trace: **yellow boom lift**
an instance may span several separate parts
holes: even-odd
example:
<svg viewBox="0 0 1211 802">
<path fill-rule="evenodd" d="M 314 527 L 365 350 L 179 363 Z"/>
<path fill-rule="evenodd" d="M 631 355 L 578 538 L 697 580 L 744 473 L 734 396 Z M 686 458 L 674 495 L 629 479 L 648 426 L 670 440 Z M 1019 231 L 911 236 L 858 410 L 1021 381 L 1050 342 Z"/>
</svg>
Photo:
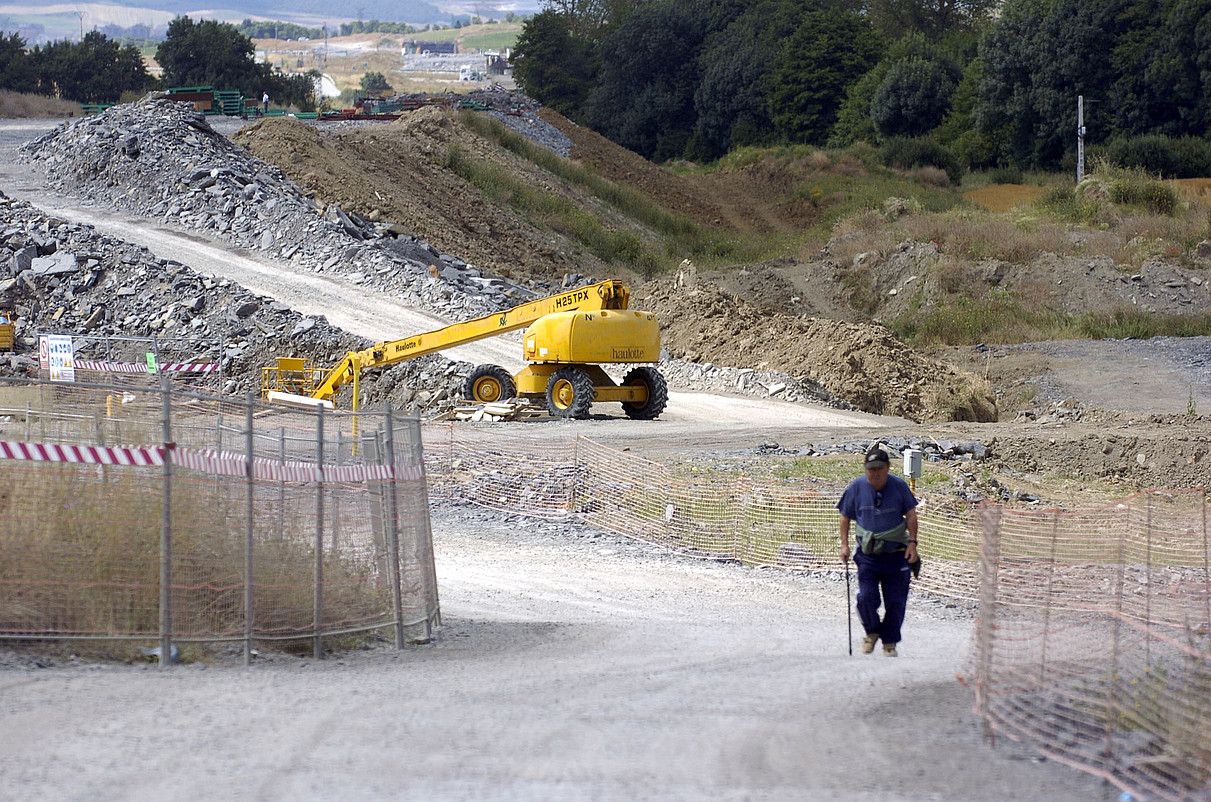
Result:
<svg viewBox="0 0 1211 802">
<path fill-rule="evenodd" d="M 383 367 L 525 327 L 522 356 L 528 365 L 514 376 L 498 365 L 479 365 L 464 384 L 464 397 L 481 404 L 519 397 L 544 400 L 552 417 L 586 418 L 593 402 L 621 402 L 626 415 L 635 419 L 656 419 L 667 404 L 667 384 L 656 368 L 641 365 L 659 361 L 660 340 L 658 323 L 651 313 L 628 310 L 629 288 L 616 281 L 610 280 L 525 303 L 511 309 L 401 339 L 382 342 L 361 351 L 348 353 L 341 362 L 322 376 L 301 358 L 278 358 L 276 366 L 263 369 L 262 395 L 268 399 L 330 405 L 345 384 L 353 383 L 353 410 L 358 408 L 358 383 L 360 371 Z M 639 364 L 627 373 L 618 385 L 601 369 L 600 364 Z"/>
</svg>

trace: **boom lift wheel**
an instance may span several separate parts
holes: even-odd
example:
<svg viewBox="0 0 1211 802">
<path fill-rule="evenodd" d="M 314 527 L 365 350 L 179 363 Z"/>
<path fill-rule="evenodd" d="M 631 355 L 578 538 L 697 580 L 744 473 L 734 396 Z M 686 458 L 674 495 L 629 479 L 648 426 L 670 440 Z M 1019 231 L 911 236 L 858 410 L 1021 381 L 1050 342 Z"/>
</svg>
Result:
<svg viewBox="0 0 1211 802">
<path fill-rule="evenodd" d="M 463 388 L 463 395 L 466 399 L 479 403 L 491 403 L 513 398 L 516 394 L 516 387 L 513 377 L 503 368 L 497 365 L 485 364 L 476 367 L 465 381 Z"/>
<path fill-rule="evenodd" d="M 588 417 L 589 411 L 595 397 L 595 391 L 591 378 L 583 369 L 576 367 L 565 367 L 557 370 L 552 374 L 547 384 L 546 397 L 548 411 L 554 417 L 583 419 Z"/>
<path fill-rule="evenodd" d="M 666 407 L 668 399 L 667 383 L 661 373 L 655 368 L 643 366 L 634 368 L 627 373 L 622 382 L 622 386 L 633 385 L 643 385 L 647 391 L 647 400 L 643 403 L 623 402 L 622 407 L 627 417 L 638 420 L 652 420 L 658 417 Z"/>
</svg>

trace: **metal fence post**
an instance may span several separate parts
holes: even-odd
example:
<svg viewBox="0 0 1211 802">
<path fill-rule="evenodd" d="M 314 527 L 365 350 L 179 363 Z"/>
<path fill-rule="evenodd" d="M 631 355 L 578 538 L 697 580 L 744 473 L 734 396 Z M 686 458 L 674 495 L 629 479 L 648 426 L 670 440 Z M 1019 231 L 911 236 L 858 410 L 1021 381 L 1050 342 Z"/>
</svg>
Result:
<svg viewBox="0 0 1211 802">
<path fill-rule="evenodd" d="M 161 377 L 162 408 L 163 478 L 160 555 L 160 667 L 165 670 L 171 661 L 172 609 L 171 604 L 172 556 L 171 513 L 172 479 L 172 452 L 173 448 L 171 418 L 171 387 L 167 379 Z"/>
<path fill-rule="evenodd" d="M 387 507 L 387 533 L 389 557 L 389 574 L 392 587 L 392 598 L 395 629 L 395 645 L 398 650 L 404 649 L 404 632 L 402 608 L 402 574 L 400 562 L 399 529 L 397 502 L 397 485 L 394 433 L 394 417 L 391 405 L 387 404 L 385 410 L 386 442 L 384 463 L 389 467 L 390 474 L 385 482 Z"/>
<path fill-rule="evenodd" d="M 316 420 L 317 430 L 316 463 L 317 468 L 316 501 L 316 526 L 314 552 L 315 561 L 314 570 L 314 588 L 313 655 L 315 659 L 321 659 L 323 655 L 323 648 L 321 631 L 323 615 L 323 543 L 324 521 L 324 412 L 323 407 L 318 407 Z"/>
<path fill-rule="evenodd" d="M 282 478 L 279 482 L 279 493 L 277 535 L 278 540 L 284 540 L 285 515 L 286 493 L 285 473 L 283 469 Z M 279 427 L 279 465 L 284 468 L 286 461 L 286 443 L 285 426 Z"/>
<path fill-rule="evenodd" d="M 244 593 L 245 616 L 244 627 L 244 664 L 250 667 L 252 658 L 253 606 L 253 549 L 254 527 L 254 472 L 253 468 L 254 452 L 253 424 L 254 408 L 254 394 L 249 390 L 246 394 L 246 465 L 245 472 L 247 488 L 246 513 L 246 529 L 244 579 L 245 584 Z"/>
<path fill-rule="evenodd" d="M 426 597 L 432 601 L 434 613 L 425 620 L 426 639 L 432 635 L 432 625 L 441 625 L 439 594 L 437 585 L 431 523 L 427 473 L 425 468 L 422 438 L 419 419 L 411 418 L 409 427 L 411 434 L 411 455 L 415 461 L 420 474 L 418 483 L 421 509 L 417 513 L 422 525 L 420 544 L 421 553 L 417 555 L 421 570 Z M 451 449 L 451 468 L 453 464 L 453 449 Z M 449 431 L 453 431 L 452 424 Z"/>
<path fill-rule="evenodd" d="M 334 492 L 329 551 L 332 558 L 337 559 L 339 555 L 339 541 L 341 530 L 341 495 L 338 489 Z M 335 464 L 340 465 L 343 457 L 344 435 L 340 429 L 338 419 L 337 444 Z"/>
</svg>

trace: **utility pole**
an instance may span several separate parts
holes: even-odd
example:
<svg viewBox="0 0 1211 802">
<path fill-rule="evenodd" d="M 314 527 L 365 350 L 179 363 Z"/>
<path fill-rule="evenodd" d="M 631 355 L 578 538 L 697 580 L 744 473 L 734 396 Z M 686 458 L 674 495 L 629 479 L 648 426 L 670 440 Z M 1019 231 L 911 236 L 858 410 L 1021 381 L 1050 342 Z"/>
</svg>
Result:
<svg viewBox="0 0 1211 802">
<path fill-rule="evenodd" d="M 1084 103 L 1083 95 L 1078 95 L 1077 154 L 1076 179 L 1078 185 L 1083 180 L 1084 174 L 1084 141 L 1086 130 L 1084 123 L 1084 115 L 1083 111 Z"/>
</svg>

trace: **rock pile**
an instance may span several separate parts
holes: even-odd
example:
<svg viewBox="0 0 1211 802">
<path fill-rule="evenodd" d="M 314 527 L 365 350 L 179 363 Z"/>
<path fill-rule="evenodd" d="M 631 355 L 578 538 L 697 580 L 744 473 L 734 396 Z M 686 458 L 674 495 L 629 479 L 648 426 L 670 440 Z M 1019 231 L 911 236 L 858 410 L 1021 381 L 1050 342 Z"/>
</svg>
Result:
<svg viewBox="0 0 1211 802">
<path fill-rule="evenodd" d="M 334 364 L 345 352 L 369 346 L 370 342 L 331 326 L 322 318 L 307 318 L 270 298 L 257 296 L 231 282 L 202 276 L 177 261 L 156 258 L 149 250 L 97 233 L 93 228 L 48 216 L 29 204 L 0 195 L 0 305 L 15 320 L 18 352 L 7 360 L 7 374 L 30 374 L 37 370 L 35 334 L 60 332 L 87 336 L 77 337 L 77 357 L 111 361 L 142 362 L 150 341 L 105 340 L 106 335 L 155 338 L 161 361 L 219 362 L 222 373 L 206 376 L 205 388 L 229 393 L 260 389 L 260 370 L 278 355 L 303 356 L 322 366 Z M 455 395 L 470 366 L 431 355 L 367 377 L 361 388 L 365 403 L 390 400 L 397 406 L 428 409 Z"/>
<path fill-rule="evenodd" d="M 807 377 L 795 377 L 779 371 L 716 366 L 710 363 L 699 364 L 678 359 L 663 359 L 658 367 L 672 388 L 690 388 L 697 392 L 707 392 L 744 395 L 759 398 L 774 398 L 789 402 L 806 402 L 824 404 L 842 409 L 854 409 L 851 405 L 838 398 L 818 383 Z"/>
<path fill-rule="evenodd" d="M 375 286 L 421 308 L 456 318 L 486 313 L 532 296 L 531 291 L 502 280 L 481 283 L 463 260 L 438 253 L 431 245 L 392 225 L 364 219 L 333 204 L 316 203 L 277 168 L 250 155 L 211 128 L 206 118 L 186 105 L 151 95 L 137 103 L 116 106 L 99 115 L 71 122 L 24 146 L 22 159 L 45 170 L 52 187 L 185 229 L 201 231 L 270 258 L 287 261 L 309 271 L 342 276 L 354 284 Z"/>
</svg>

